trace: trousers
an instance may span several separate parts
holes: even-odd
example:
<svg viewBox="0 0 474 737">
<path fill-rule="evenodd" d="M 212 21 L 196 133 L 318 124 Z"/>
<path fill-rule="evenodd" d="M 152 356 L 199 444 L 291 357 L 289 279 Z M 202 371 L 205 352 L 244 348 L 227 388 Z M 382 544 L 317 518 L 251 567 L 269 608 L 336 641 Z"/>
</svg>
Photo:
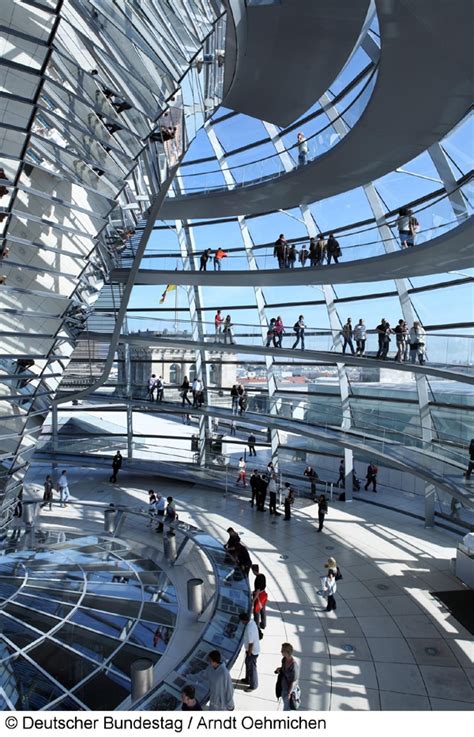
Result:
<svg viewBox="0 0 474 737">
<path fill-rule="evenodd" d="M 257 663 L 258 655 L 246 653 L 245 658 L 245 679 L 251 689 L 256 689 L 258 686 L 258 682 Z"/>
</svg>

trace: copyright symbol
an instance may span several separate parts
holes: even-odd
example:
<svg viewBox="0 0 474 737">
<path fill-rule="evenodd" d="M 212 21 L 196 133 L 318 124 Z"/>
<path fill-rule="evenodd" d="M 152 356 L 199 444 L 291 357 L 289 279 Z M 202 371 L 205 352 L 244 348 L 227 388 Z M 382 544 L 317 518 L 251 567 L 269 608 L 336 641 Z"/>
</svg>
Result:
<svg viewBox="0 0 474 737">
<path fill-rule="evenodd" d="M 12 716 L 8 716 L 5 720 L 5 726 L 9 729 L 15 729 L 18 725 L 18 720 L 16 717 Z"/>
</svg>

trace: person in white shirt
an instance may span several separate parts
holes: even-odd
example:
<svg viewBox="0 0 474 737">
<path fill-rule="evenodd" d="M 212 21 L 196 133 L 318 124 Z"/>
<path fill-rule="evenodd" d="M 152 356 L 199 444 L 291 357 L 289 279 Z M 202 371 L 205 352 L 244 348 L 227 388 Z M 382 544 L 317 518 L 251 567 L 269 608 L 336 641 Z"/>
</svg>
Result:
<svg viewBox="0 0 474 737">
<path fill-rule="evenodd" d="M 327 598 L 327 604 L 326 611 L 336 610 L 335 594 L 337 590 L 337 586 L 335 578 L 335 571 L 329 568 L 327 576 L 323 579 L 323 591 Z"/>
<path fill-rule="evenodd" d="M 67 471 L 63 470 L 59 478 L 58 483 L 58 487 L 60 494 L 60 506 L 65 507 L 70 497 L 68 485 Z"/>
<path fill-rule="evenodd" d="M 244 637 L 243 641 L 245 649 L 245 678 L 241 681 L 247 685 L 246 692 L 255 690 L 258 686 L 257 661 L 260 650 L 260 640 L 258 627 L 255 621 L 251 619 L 247 612 L 242 612 L 239 616 L 240 621 L 245 624 Z"/>
<path fill-rule="evenodd" d="M 408 340 L 410 352 L 410 359 L 412 363 L 416 363 L 416 357 L 422 366 L 426 360 L 426 332 L 419 321 L 415 321 L 412 328 L 410 330 L 408 336 Z"/>
<path fill-rule="evenodd" d="M 163 533 L 163 518 L 164 518 L 166 502 L 163 496 L 159 492 L 155 495 L 157 497 L 155 506 L 156 512 L 157 517 L 158 515 L 159 521 L 157 529 L 156 527 L 156 532 Z"/>
<path fill-rule="evenodd" d="M 196 377 L 193 381 L 192 383 L 193 405 L 194 408 L 198 407 L 199 401 L 199 395 L 202 390 L 202 383 L 200 379 Z"/>
<path fill-rule="evenodd" d="M 353 332 L 353 336 L 356 342 L 356 355 L 363 357 L 365 353 L 365 347 L 367 335 L 366 327 L 364 323 L 363 319 L 359 319 L 358 323 L 355 327 Z"/>
<path fill-rule="evenodd" d="M 148 495 L 149 495 L 148 504 L 148 508 L 149 526 L 152 525 L 155 518 L 156 512 L 156 498 L 155 494 L 153 490 L 149 490 Z"/>
</svg>

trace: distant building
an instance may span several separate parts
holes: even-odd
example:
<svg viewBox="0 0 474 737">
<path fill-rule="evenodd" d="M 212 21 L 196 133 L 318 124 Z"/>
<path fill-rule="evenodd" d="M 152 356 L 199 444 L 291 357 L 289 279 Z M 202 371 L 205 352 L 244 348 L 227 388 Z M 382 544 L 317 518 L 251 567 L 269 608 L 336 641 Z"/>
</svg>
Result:
<svg viewBox="0 0 474 737">
<path fill-rule="evenodd" d="M 186 375 L 191 383 L 196 376 L 195 349 L 146 347 L 131 344 L 128 346 L 130 353 L 130 382 L 133 387 L 145 387 L 151 374 L 155 374 L 163 379 L 166 385 L 180 385 Z M 220 387 L 229 388 L 236 380 L 236 368 L 235 363 L 223 364 L 222 361 L 234 361 L 236 355 L 222 351 L 210 351 L 211 359 L 208 363 L 209 377 L 201 376 L 207 387 Z M 125 347 L 121 346 L 119 352 L 119 365 L 118 380 L 119 384 L 125 383 Z M 190 333 L 177 333 L 173 335 L 181 339 L 185 338 L 191 340 Z M 172 340 L 173 334 L 167 334 L 166 339 Z M 215 357 L 215 362 L 211 362 L 213 353 Z M 140 332 L 136 334 L 145 335 L 148 333 Z"/>
</svg>

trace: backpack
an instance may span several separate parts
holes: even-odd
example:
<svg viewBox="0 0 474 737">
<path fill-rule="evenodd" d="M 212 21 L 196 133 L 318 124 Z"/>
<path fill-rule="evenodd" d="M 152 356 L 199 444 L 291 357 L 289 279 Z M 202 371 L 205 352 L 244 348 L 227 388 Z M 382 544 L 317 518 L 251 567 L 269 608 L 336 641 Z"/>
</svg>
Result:
<svg viewBox="0 0 474 737">
<path fill-rule="evenodd" d="M 294 332 L 298 332 L 300 329 L 299 321 L 296 321 L 293 327 Z"/>
</svg>

